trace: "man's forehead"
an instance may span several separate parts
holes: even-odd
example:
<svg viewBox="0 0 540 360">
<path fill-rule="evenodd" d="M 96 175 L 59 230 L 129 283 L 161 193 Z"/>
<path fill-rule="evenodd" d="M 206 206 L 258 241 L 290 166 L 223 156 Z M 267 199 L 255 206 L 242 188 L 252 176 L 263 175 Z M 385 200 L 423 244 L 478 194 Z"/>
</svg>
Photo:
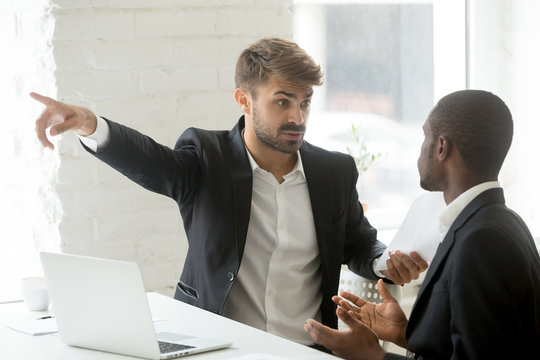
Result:
<svg viewBox="0 0 540 360">
<path fill-rule="evenodd" d="M 288 94 L 298 96 L 303 98 L 307 96 L 311 96 L 313 92 L 313 86 L 299 83 L 291 81 L 283 80 L 274 77 L 270 77 L 266 83 L 272 94 L 276 94 L 279 93 L 283 94 L 288 95 Z"/>
</svg>

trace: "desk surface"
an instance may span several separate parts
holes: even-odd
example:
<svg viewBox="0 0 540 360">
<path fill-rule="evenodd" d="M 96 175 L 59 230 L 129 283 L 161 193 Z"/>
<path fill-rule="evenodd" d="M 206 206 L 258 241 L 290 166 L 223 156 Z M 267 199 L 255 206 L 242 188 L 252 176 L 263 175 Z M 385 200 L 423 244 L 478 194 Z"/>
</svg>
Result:
<svg viewBox="0 0 540 360">
<path fill-rule="evenodd" d="M 166 331 L 227 339 L 233 341 L 233 346 L 227 349 L 190 356 L 185 359 L 194 359 L 223 360 L 248 354 L 261 353 L 284 357 L 290 359 L 316 360 L 321 359 L 338 359 L 333 356 L 290 341 L 186 304 L 156 293 L 149 293 L 148 297 L 153 317 L 166 320 L 154 323 L 157 332 Z M 85 360 L 90 359 L 139 359 L 131 357 L 72 347 L 63 343 L 57 335 L 32 336 L 12 330 L 4 326 L 4 322 L 12 320 L 33 319 L 49 313 L 28 311 L 23 303 L 12 303 L 10 304 L 0 304 L 0 358 L 5 360 L 18 359 L 62 360 L 69 359 Z"/>
</svg>

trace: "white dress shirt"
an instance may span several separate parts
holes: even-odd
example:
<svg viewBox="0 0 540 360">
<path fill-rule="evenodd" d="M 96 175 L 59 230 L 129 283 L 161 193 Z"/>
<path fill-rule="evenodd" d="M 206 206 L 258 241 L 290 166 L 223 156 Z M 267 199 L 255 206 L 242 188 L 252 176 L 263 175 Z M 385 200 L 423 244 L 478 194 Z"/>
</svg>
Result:
<svg viewBox="0 0 540 360">
<path fill-rule="evenodd" d="M 439 217 L 439 231 L 441 235 L 440 241 L 442 241 L 451 226 L 458 216 L 471 201 L 486 190 L 500 187 L 500 183 L 497 181 L 492 181 L 490 182 L 485 182 L 477 185 L 469 189 L 460 195 L 455 199 L 445 208 Z"/>
<path fill-rule="evenodd" d="M 253 172 L 253 183 L 251 213 L 244 252 L 239 272 L 224 309 L 224 315 L 252 326 L 303 344 L 310 344 L 314 342 L 303 329 L 303 325 L 308 318 L 321 319 L 320 305 L 322 301 L 319 252 L 308 189 L 300 155 L 297 151 L 297 163 L 290 173 L 284 176 L 284 182 L 280 184 L 272 174 L 260 168 L 248 151 L 248 156 Z"/>
</svg>

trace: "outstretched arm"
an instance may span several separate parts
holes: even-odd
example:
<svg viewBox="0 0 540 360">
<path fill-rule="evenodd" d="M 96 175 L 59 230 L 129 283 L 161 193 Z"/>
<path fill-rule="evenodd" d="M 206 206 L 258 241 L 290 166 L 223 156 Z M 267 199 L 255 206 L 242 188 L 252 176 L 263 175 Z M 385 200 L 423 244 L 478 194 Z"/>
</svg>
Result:
<svg viewBox="0 0 540 360">
<path fill-rule="evenodd" d="M 95 114 L 86 108 L 76 106 L 57 101 L 51 98 L 35 93 L 30 93 L 30 96 L 37 101 L 45 105 L 45 109 L 36 121 L 36 132 L 38 139 L 43 146 L 54 150 L 54 146 L 49 140 L 47 136 L 47 130 L 49 130 L 51 136 L 59 135 L 68 131 L 72 131 L 81 136 L 86 136 L 90 135 L 95 131 L 97 124 L 97 118 Z"/>
</svg>

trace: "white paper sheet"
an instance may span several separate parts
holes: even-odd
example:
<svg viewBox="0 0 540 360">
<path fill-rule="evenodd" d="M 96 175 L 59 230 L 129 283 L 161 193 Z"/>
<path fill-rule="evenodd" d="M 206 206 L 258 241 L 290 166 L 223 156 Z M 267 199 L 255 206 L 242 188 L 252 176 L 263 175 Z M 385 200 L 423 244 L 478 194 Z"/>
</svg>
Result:
<svg viewBox="0 0 540 360">
<path fill-rule="evenodd" d="M 51 317 L 46 319 L 26 320 L 22 320 L 12 321 L 4 323 L 4 325 L 14 330 L 22 332 L 27 334 L 36 336 L 37 335 L 53 334 L 58 332 L 56 321 L 56 319 Z"/>
<path fill-rule="evenodd" d="M 444 234 L 439 233 L 439 216 L 446 206 L 442 192 L 427 192 L 416 199 L 412 204 L 404 220 L 393 239 L 379 260 L 375 269 L 379 271 L 387 269 L 386 261 L 389 257 L 389 251 L 394 251 L 399 250 L 407 254 L 415 250 L 424 260 L 430 263 Z"/>
</svg>

